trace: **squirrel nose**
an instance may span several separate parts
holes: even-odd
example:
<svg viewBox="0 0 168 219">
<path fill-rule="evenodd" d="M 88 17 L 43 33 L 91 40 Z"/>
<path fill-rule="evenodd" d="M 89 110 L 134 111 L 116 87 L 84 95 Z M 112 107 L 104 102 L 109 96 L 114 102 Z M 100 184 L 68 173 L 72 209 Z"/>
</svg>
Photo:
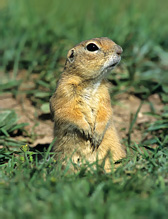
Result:
<svg viewBox="0 0 168 219">
<path fill-rule="evenodd" d="M 115 45 L 115 49 L 117 54 L 120 55 L 122 55 L 120 54 L 124 51 L 123 50 L 119 45 Z"/>
</svg>

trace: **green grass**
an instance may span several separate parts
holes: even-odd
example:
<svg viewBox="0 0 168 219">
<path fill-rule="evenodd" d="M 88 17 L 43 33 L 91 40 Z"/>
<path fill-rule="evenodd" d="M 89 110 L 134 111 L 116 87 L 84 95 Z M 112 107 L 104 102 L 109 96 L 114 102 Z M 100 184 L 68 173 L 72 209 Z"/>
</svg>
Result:
<svg viewBox="0 0 168 219">
<path fill-rule="evenodd" d="M 55 1 L 21 0 L 1 1 L 0 6 L 0 72 L 1 76 L 0 85 L 0 97 L 7 93 L 11 93 L 15 98 L 24 93 L 30 99 L 32 104 L 44 113 L 49 113 L 48 102 L 56 86 L 56 82 L 62 70 L 68 49 L 83 40 L 95 37 L 106 36 L 112 39 L 124 48 L 122 61 L 120 65 L 121 74 L 116 74 L 115 69 L 113 75 L 109 75 L 109 79 L 114 85 L 111 91 L 113 103 L 115 102 L 119 93 L 130 93 L 141 99 L 143 103 L 149 103 L 151 111 L 145 113 L 157 119 L 155 122 L 146 122 L 143 126 L 143 139 L 138 145 L 132 141 L 132 131 L 137 128 L 135 124 L 138 112 L 138 105 L 136 114 L 132 115 L 127 138 L 123 139 L 128 151 L 128 156 L 121 163 L 117 170 L 112 169 L 111 173 L 105 174 L 102 166 L 97 166 L 96 170 L 89 164 L 78 169 L 77 173 L 69 173 L 68 168 L 61 170 L 61 163 L 54 160 L 50 151 L 38 152 L 27 147 L 26 138 L 22 140 L 17 140 L 13 137 L 18 133 L 24 136 L 28 136 L 33 139 L 32 134 L 25 131 L 26 123 L 18 123 L 18 117 L 12 109 L 5 111 L 0 111 L 0 144 L 5 147 L 0 149 L 0 218 L 85 218 L 89 219 L 96 218 L 167 218 L 168 194 L 168 83 L 168 33 L 167 16 L 168 1 L 162 1 L 144 0 L 137 2 L 129 0 L 123 1 L 97 0 L 73 1 L 59 0 Z M 158 114 L 155 106 L 150 100 L 151 94 L 159 94 L 163 107 L 162 112 Z M 39 160 L 39 153 L 44 159 Z M 25 82 L 32 81 L 31 85 Z M 24 88 L 20 89 L 23 82 Z"/>
<path fill-rule="evenodd" d="M 168 150 L 161 147 L 154 150 L 141 153 L 137 147 L 133 147 L 135 151 L 131 158 L 127 158 L 117 170 L 105 175 L 100 166 L 95 170 L 88 170 L 83 167 L 75 174 L 69 174 L 66 170 L 62 171 L 59 164 L 55 166 L 53 159 L 45 157 L 43 162 L 39 163 L 35 158 L 35 162 L 31 159 L 30 152 L 23 150 L 21 157 L 17 158 L 12 156 L 7 165 L 3 165 L 1 173 L 2 175 L 0 195 L 1 205 L 0 214 L 2 218 L 55 218 L 53 217 L 62 218 L 110 218 L 115 216 L 117 218 L 145 218 L 166 218 L 167 214 L 168 195 L 167 184 L 167 172 L 168 164 L 167 160 Z"/>
</svg>

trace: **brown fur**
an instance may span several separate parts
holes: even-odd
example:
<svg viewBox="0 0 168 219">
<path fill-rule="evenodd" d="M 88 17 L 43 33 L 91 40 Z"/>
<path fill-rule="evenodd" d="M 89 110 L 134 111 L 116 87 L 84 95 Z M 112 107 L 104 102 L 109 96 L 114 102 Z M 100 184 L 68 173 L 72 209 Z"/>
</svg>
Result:
<svg viewBox="0 0 168 219">
<path fill-rule="evenodd" d="M 113 123 L 113 114 L 110 99 L 109 90 L 108 92 L 109 84 L 104 78 L 113 67 L 108 67 L 111 65 L 120 61 L 120 54 L 123 52 L 121 48 L 108 38 L 95 38 L 90 40 L 82 42 L 73 48 L 68 52 L 67 59 L 64 70 L 59 81 L 55 92 L 51 98 L 50 103 L 51 112 L 55 123 L 54 130 L 54 136 L 57 137 L 56 142 L 53 149 L 56 153 L 56 158 L 72 157 L 72 159 L 76 164 L 84 158 L 90 162 L 96 161 L 96 158 L 102 160 L 110 150 L 114 162 L 126 156 L 125 150 L 121 145 Z M 87 44 L 94 43 L 99 49 L 95 51 L 88 51 Z M 110 163 L 106 159 L 105 166 L 106 171 L 110 168 Z"/>
</svg>

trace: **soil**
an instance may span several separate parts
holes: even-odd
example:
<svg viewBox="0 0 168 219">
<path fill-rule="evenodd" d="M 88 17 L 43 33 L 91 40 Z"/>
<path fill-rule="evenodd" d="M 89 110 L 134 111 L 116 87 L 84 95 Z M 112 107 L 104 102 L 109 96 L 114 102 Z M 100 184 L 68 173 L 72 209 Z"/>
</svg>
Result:
<svg viewBox="0 0 168 219">
<path fill-rule="evenodd" d="M 19 93 L 15 99 L 11 93 L 7 93 L 0 96 L 0 110 L 10 109 L 14 109 L 18 116 L 18 123 L 26 123 L 30 124 L 24 128 L 31 134 L 31 138 L 26 135 L 27 134 L 13 137 L 19 140 L 27 139 L 28 143 L 31 147 L 35 147 L 40 145 L 42 147 L 48 144 L 50 144 L 53 138 L 53 122 L 51 121 L 50 114 L 42 114 L 41 110 L 32 105 L 32 102 L 23 94 Z M 117 104 L 113 105 L 114 115 L 114 121 L 120 137 L 122 139 L 126 139 L 128 132 L 130 124 L 131 115 L 135 114 L 141 102 L 141 100 L 135 96 L 127 93 L 121 94 L 116 97 L 117 101 Z M 147 112 L 151 111 L 149 102 L 145 102 L 142 106 L 138 114 L 138 116 L 132 132 L 132 140 L 139 144 L 143 136 L 142 135 L 143 127 L 144 123 L 154 121 L 154 118 L 143 113 Z M 155 94 L 150 96 L 149 100 L 155 108 L 156 113 L 160 113 L 163 106 L 160 100 L 159 95 Z M 24 87 L 24 84 L 21 86 Z"/>
</svg>

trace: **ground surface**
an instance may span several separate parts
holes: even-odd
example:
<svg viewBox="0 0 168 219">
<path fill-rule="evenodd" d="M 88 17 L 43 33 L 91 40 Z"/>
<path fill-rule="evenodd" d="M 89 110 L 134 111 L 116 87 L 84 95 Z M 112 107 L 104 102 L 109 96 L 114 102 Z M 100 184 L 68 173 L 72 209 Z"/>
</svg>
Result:
<svg viewBox="0 0 168 219">
<path fill-rule="evenodd" d="M 15 99 L 12 94 L 8 93 L 0 97 L 0 109 L 14 109 L 18 116 L 18 122 L 20 123 L 24 122 L 29 124 L 25 128 L 29 133 L 34 132 L 36 136 L 33 142 L 31 141 L 33 140 L 26 138 L 30 146 L 34 147 L 41 143 L 41 148 L 42 146 L 51 143 L 53 139 L 53 123 L 49 113 L 45 114 L 36 107 L 32 105 L 32 103 L 29 98 L 26 97 L 26 95 L 20 94 Z M 114 120 L 121 139 L 127 137 L 129 126 L 130 124 L 131 114 L 135 114 L 141 102 L 139 98 L 135 96 L 130 94 L 124 93 L 119 95 L 115 97 L 118 101 L 113 105 L 114 115 Z M 156 121 L 155 119 L 148 115 L 143 114 L 146 112 L 150 112 L 151 110 L 150 106 L 148 102 L 145 102 L 142 106 L 139 112 L 132 135 L 132 140 L 138 143 L 142 140 L 143 136 L 142 137 L 143 129 L 143 123 Z M 150 95 L 149 101 L 154 105 L 157 114 L 161 113 L 163 106 L 158 94 Z M 20 140 L 26 136 L 17 136 L 16 134 L 15 138 Z M 24 82 L 22 88 L 24 88 Z"/>
</svg>

